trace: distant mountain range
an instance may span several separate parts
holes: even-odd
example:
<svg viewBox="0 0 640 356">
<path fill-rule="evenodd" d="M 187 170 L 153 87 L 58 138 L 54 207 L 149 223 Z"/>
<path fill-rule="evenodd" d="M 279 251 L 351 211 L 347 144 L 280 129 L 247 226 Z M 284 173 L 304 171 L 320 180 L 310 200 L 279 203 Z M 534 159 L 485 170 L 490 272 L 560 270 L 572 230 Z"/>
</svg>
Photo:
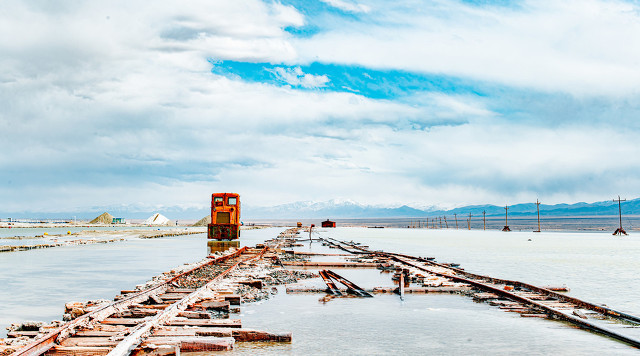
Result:
<svg viewBox="0 0 640 356">
<path fill-rule="evenodd" d="M 481 215 L 485 211 L 487 216 L 503 216 L 505 212 L 504 206 L 488 205 L 471 205 L 448 210 L 444 210 L 433 208 L 416 208 L 405 205 L 393 207 L 362 205 L 352 201 L 340 201 L 332 200 L 324 202 L 299 202 L 269 207 L 254 208 L 250 207 L 245 208 L 243 213 L 245 217 L 257 219 L 318 218 L 378 218 L 387 217 L 410 218 L 430 217 L 455 214 L 462 215 L 472 214 L 476 216 Z M 603 202 L 547 205 L 541 203 L 540 208 L 541 215 L 550 216 L 602 216 L 618 214 L 618 202 L 604 201 Z M 531 216 L 536 214 L 536 203 L 531 203 L 510 205 L 508 211 L 510 216 Z M 622 202 L 623 215 L 640 215 L 640 198 Z"/>
<path fill-rule="evenodd" d="M 297 219 L 382 218 L 419 218 L 458 214 L 462 216 L 470 213 L 475 216 L 481 215 L 484 210 L 487 216 L 504 216 L 504 206 L 488 205 L 471 205 L 448 210 L 437 209 L 433 207 L 387 206 L 377 206 L 365 205 L 349 200 L 331 200 L 322 202 L 304 201 L 268 207 L 258 207 L 244 204 L 242 208 L 243 220 Z M 154 209 L 150 207 L 120 205 L 116 206 L 92 207 L 84 211 L 51 213 L 33 212 L 12 213 L 0 212 L 0 219 L 13 218 L 56 219 L 62 218 L 71 219 L 75 217 L 79 220 L 92 219 L 104 212 L 108 212 L 115 217 L 122 217 L 128 219 L 145 219 L 155 213 L 161 213 L 170 219 L 197 220 L 209 214 L 209 208 L 158 207 Z M 540 214 L 546 216 L 602 216 L 618 214 L 618 203 L 613 201 L 601 201 L 603 202 L 547 205 L 540 204 Z M 536 205 L 532 203 L 509 205 L 509 216 L 517 217 L 522 216 L 532 216 L 536 214 Z M 622 211 L 624 215 L 640 215 L 640 198 L 622 202 Z"/>
</svg>

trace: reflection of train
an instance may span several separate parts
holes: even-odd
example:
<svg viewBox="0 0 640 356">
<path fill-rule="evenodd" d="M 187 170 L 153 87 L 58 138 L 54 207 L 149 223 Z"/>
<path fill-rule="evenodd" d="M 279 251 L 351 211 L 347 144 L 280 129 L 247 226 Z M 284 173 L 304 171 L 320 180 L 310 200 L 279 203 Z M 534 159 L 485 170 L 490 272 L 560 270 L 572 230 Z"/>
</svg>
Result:
<svg viewBox="0 0 640 356">
<path fill-rule="evenodd" d="M 240 235 L 240 199 L 239 194 L 231 193 L 212 193 L 211 214 L 211 224 L 208 225 L 208 239 L 223 240 L 231 240 L 238 239 Z"/>
</svg>

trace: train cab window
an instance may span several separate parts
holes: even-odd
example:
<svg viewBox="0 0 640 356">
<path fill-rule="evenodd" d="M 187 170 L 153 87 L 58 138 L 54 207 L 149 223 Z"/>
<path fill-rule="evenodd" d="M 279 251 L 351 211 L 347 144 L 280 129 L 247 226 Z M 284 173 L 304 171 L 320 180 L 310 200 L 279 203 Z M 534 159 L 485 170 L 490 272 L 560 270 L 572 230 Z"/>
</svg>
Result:
<svg viewBox="0 0 640 356">
<path fill-rule="evenodd" d="M 217 206 L 221 206 L 223 203 L 223 198 L 221 197 L 214 197 L 214 204 Z"/>
<path fill-rule="evenodd" d="M 228 205 L 236 205 L 237 203 L 237 198 L 233 197 L 229 197 L 228 200 Z"/>
</svg>

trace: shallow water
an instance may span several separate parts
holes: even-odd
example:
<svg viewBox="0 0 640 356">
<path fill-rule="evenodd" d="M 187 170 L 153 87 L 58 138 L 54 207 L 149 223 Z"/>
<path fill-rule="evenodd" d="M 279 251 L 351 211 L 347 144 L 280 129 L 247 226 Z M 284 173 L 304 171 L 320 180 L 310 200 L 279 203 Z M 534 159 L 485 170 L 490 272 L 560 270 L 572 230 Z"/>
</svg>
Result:
<svg viewBox="0 0 640 356">
<path fill-rule="evenodd" d="M 571 355 L 636 354 L 638 350 L 604 337 L 571 327 L 563 323 L 533 318 L 522 318 L 516 313 L 509 313 L 483 303 L 476 303 L 467 297 L 445 294 L 407 295 L 403 302 L 395 295 L 377 295 L 373 298 L 340 298 L 321 304 L 318 294 L 286 294 L 281 286 L 279 294 L 264 302 L 244 305 L 240 316 L 244 327 L 280 332 L 293 331 L 293 342 L 289 344 L 238 343 L 233 354 L 427 354 L 540 354 L 559 353 Z M 621 238 L 605 233 L 512 233 L 454 230 L 338 228 L 318 230 L 314 235 L 362 242 L 374 249 L 435 257 L 441 262 L 455 262 L 471 272 L 519 280 L 540 285 L 569 285 L 573 296 L 639 315 L 640 303 L 634 300 L 640 293 L 635 273 L 640 267 L 640 239 L 632 235 Z M 102 298 L 110 299 L 122 289 L 130 289 L 157 274 L 184 263 L 197 261 L 206 255 L 206 240 L 203 234 L 148 240 L 132 240 L 104 245 L 78 246 L 0 254 L 0 326 L 4 327 L 12 321 L 60 319 L 66 301 Z M 340 274 L 365 288 L 391 284 L 390 275 L 371 269 L 357 270 L 335 269 Z M 243 231 L 242 244 L 251 245 L 276 236 L 283 228 Z M 298 249 L 337 252 L 315 243 Z M 319 280 L 310 280 L 311 284 L 322 285 Z"/>
<path fill-rule="evenodd" d="M 137 226 L 131 226 L 124 225 L 120 226 L 109 226 L 83 227 L 79 226 L 55 227 L 41 227 L 37 228 L 27 227 L 0 228 L 0 244 L 6 244 L 5 241 L 13 241 L 10 239 L 4 239 L 2 238 L 18 236 L 30 237 L 41 236 L 45 233 L 49 235 L 66 235 L 68 232 L 73 233 L 84 231 L 107 231 L 130 230 L 161 230 L 181 228 L 182 227 L 170 226 L 165 227 Z M 27 239 L 21 241 L 31 241 L 33 240 L 28 239 Z"/>
</svg>

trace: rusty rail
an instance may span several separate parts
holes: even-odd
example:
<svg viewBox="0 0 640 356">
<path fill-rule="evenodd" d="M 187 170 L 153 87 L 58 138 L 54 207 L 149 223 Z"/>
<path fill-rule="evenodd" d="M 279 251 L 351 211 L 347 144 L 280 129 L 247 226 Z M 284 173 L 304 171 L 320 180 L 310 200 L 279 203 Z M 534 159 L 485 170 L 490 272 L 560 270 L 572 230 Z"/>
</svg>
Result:
<svg viewBox="0 0 640 356">
<path fill-rule="evenodd" d="M 331 279 L 328 274 L 326 270 L 322 270 L 318 272 L 322 278 L 327 286 L 327 291 L 336 296 L 342 296 L 342 295 L 341 291 L 337 288 L 335 284 Z"/>
<path fill-rule="evenodd" d="M 210 287 L 236 268 L 241 264 L 249 262 L 253 260 L 262 258 L 268 247 L 264 247 L 260 253 L 243 261 L 239 261 L 224 271 L 219 274 L 206 284 L 155 315 L 151 320 L 146 321 L 142 324 L 137 326 L 134 332 L 118 343 L 116 347 L 109 352 L 108 356 L 127 356 L 139 345 L 151 330 L 154 327 L 168 322 L 170 318 L 174 317 L 179 313 L 198 300 L 202 294 L 206 292 Z"/>
<path fill-rule="evenodd" d="M 341 276 L 334 272 L 330 270 L 324 270 L 323 272 L 327 274 L 330 277 L 336 280 L 341 283 L 347 287 L 347 291 L 357 295 L 361 297 L 374 297 L 362 288 L 358 286 L 354 283 Z"/>
<path fill-rule="evenodd" d="M 235 252 L 230 254 L 219 257 L 197 266 L 166 281 L 155 286 L 119 300 L 77 318 L 50 332 L 43 337 L 15 351 L 12 355 L 17 356 L 36 356 L 41 355 L 54 346 L 62 340 L 74 334 L 76 329 L 88 326 L 92 322 L 102 320 L 115 313 L 127 309 L 129 305 L 147 300 L 152 295 L 157 295 L 163 292 L 169 288 L 171 284 L 180 278 L 193 272 L 205 266 L 219 263 L 238 256 L 246 251 L 247 247 L 243 247 Z"/>
<path fill-rule="evenodd" d="M 572 304 L 581 308 L 588 309 L 610 317 L 634 323 L 640 325 L 640 317 L 591 303 L 519 281 L 507 280 L 469 273 L 461 269 L 438 263 L 428 259 L 402 254 L 377 251 L 371 251 L 349 243 L 333 239 L 336 245 L 346 245 L 358 250 L 360 254 L 367 253 L 375 256 L 386 257 L 408 266 L 458 282 L 464 283 L 505 298 L 536 307 L 549 315 L 574 324 L 582 328 L 596 332 L 626 343 L 640 349 L 640 340 L 635 339 L 618 333 L 614 331 L 586 320 L 569 315 L 549 306 L 521 295 L 489 285 L 489 283 L 509 285 L 541 294 Z M 429 269 L 412 262 L 411 260 L 446 269 L 451 270 L 452 274 L 437 272 Z M 349 250 L 344 248 L 345 252 Z"/>
</svg>

